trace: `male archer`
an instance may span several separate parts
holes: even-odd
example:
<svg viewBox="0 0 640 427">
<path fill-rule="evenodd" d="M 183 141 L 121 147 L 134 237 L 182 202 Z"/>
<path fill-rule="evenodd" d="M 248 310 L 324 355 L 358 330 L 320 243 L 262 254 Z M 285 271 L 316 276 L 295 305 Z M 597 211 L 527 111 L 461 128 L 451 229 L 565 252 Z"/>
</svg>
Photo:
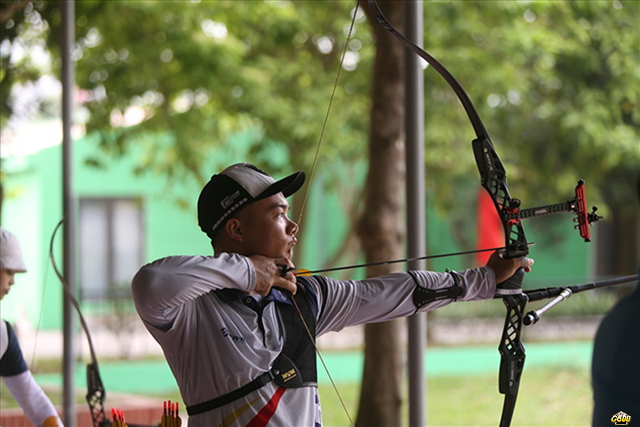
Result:
<svg viewBox="0 0 640 427">
<path fill-rule="evenodd" d="M 317 385 L 315 349 L 305 325 L 314 339 L 322 334 L 354 325 L 385 321 L 444 306 L 455 300 L 463 301 L 489 299 L 500 293 L 521 292 L 503 283 L 522 266 L 528 272 L 534 261 L 528 258 L 505 259 L 495 252 L 485 267 L 453 272 L 411 271 L 362 280 L 340 281 L 324 276 L 296 277 L 293 273 L 292 252 L 296 242 L 297 224 L 288 218 L 289 206 L 286 198 L 301 188 L 305 178 L 304 172 L 298 172 L 278 181 L 251 164 L 241 163 L 230 166 L 212 177 L 198 198 L 198 220 L 200 228 L 211 239 L 214 256 L 172 256 L 144 265 L 133 279 L 132 288 L 136 308 L 146 327 L 161 346 L 178 384 L 190 418 L 189 425 L 224 426 L 230 425 L 273 426 L 292 425 L 321 426 L 322 420 Z"/>
</svg>

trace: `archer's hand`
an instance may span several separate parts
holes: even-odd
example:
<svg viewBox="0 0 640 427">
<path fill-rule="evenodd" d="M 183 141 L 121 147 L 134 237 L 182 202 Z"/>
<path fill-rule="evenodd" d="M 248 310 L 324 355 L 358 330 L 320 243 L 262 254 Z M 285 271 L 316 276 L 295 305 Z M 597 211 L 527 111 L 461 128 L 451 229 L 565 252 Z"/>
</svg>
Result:
<svg viewBox="0 0 640 427">
<path fill-rule="evenodd" d="M 296 278 L 291 270 L 283 277 L 282 270 L 279 266 L 283 265 L 293 268 L 295 267 L 289 258 L 271 258 L 259 255 L 253 255 L 248 257 L 253 264 L 256 275 L 256 284 L 254 292 L 263 296 L 267 296 L 272 287 L 276 287 L 281 288 L 295 294 L 297 290 L 296 283 Z"/>
<path fill-rule="evenodd" d="M 533 259 L 526 257 L 513 258 L 509 259 L 503 258 L 503 251 L 496 251 L 491 256 L 486 265 L 494 271 L 496 278 L 496 283 L 502 283 L 514 275 L 519 268 L 524 267 L 526 273 L 531 271 L 531 267 L 534 263 Z"/>
</svg>

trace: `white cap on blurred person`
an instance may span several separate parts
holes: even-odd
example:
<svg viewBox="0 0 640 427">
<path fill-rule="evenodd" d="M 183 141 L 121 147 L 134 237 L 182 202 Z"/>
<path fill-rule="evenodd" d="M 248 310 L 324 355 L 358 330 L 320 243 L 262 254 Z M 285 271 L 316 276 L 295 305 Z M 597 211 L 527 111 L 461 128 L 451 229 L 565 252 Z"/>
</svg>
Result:
<svg viewBox="0 0 640 427">
<path fill-rule="evenodd" d="M 0 269 L 10 270 L 16 272 L 26 272 L 27 270 L 17 238 L 11 233 L 0 226 Z"/>
</svg>

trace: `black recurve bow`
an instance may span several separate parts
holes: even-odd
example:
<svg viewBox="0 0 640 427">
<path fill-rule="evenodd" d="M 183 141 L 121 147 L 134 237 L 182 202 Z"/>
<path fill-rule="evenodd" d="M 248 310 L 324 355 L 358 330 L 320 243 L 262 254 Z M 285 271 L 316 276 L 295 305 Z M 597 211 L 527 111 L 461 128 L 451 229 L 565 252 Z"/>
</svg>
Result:
<svg viewBox="0 0 640 427">
<path fill-rule="evenodd" d="M 81 326 L 86 337 L 89 347 L 91 359 L 91 363 L 87 365 L 87 392 L 86 399 L 90 410 L 93 427 L 105 427 L 111 424 L 107 419 L 104 408 L 104 404 L 106 393 L 99 371 L 98 362 L 91 334 L 85 319 L 80 308 L 79 303 L 71 291 L 69 286 L 63 275 L 58 268 L 55 261 L 53 248 L 55 237 L 57 232 L 66 220 L 64 219 L 59 222 L 54 231 L 50 240 L 49 255 L 51 263 L 56 274 L 63 287 L 65 294 L 72 304 L 78 314 Z"/>
<path fill-rule="evenodd" d="M 585 241 L 590 241 L 589 224 L 601 218 L 595 213 L 596 207 L 590 214 L 587 210 L 584 181 L 580 180 L 575 191 L 575 198 L 565 203 L 520 210 L 520 200 L 510 197 L 507 184 L 507 174 L 487 131 L 468 95 L 456 78 L 438 61 L 395 29 L 385 17 L 375 0 L 369 0 L 369 4 L 380 24 L 407 48 L 422 58 L 444 78 L 456 94 L 467 114 L 477 137 L 472 142 L 473 153 L 480 174 L 482 187 L 489 193 L 502 223 L 505 237 L 504 258 L 515 258 L 525 256 L 529 253 L 528 244 L 521 220 L 523 219 L 569 211 L 576 214 L 576 227 Z M 514 410 L 525 359 L 525 351 L 521 339 L 521 330 L 524 317 L 524 309 L 528 299 L 527 294 L 517 291 L 517 293 L 502 296 L 507 312 L 499 348 L 501 359 L 499 375 L 499 391 L 505 396 L 500 425 L 509 427 Z M 521 268 L 506 282 L 512 282 L 514 288 L 521 288 L 525 270 Z"/>
<path fill-rule="evenodd" d="M 91 363 L 87 364 L 86 372 L 87 384 L 87 391 L 86 398 L 92 420 L 92 427 L 112 427 L 112 421 L 107 418 L 105 411 L 106 390 L 103 383 L 99 370 L 98 361 L 91 334 L 87 323 L 83 315 L 78 301 L 71 290 L 65 278 L 59 269 L 55 261 L 53 248 L 56 234 L 65 221 L 65 218 L 59 222 L 54 231 L 50 240 L 49 255 L 51 263 L 56 274 L 63 287 L 65 295 L 67 296 L 77 312 L 80 322 L 88 343 L 91 359 Z M 127 423 L 128 427 L 152 427 L 137 424 Z"/>
</svg>

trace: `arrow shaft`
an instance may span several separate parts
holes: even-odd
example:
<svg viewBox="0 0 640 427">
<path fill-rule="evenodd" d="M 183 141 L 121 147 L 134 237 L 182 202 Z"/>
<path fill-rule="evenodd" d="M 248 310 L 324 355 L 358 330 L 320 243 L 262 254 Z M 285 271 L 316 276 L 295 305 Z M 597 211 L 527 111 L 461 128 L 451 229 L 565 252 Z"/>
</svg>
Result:
<svg viewBox="0 0 640 427">
<path fill-rule="evenodd" d="M 299 274 L 311 275 L 315 274 L 346 270 L 385 265 L 407 262 L 449 257 L 470 254 L 494 251 L 505 249 L 504 245 L 503 247 L 498 247 L 465 251 L 442 254 L 408 258 L 367 263 L 321 269 L 310 271 L 306 271 L 298 270 L 293 273 L 295 274 Z M 536 242 L 532 242 L 527 245 L 532 247 Z"/>
</svg>

